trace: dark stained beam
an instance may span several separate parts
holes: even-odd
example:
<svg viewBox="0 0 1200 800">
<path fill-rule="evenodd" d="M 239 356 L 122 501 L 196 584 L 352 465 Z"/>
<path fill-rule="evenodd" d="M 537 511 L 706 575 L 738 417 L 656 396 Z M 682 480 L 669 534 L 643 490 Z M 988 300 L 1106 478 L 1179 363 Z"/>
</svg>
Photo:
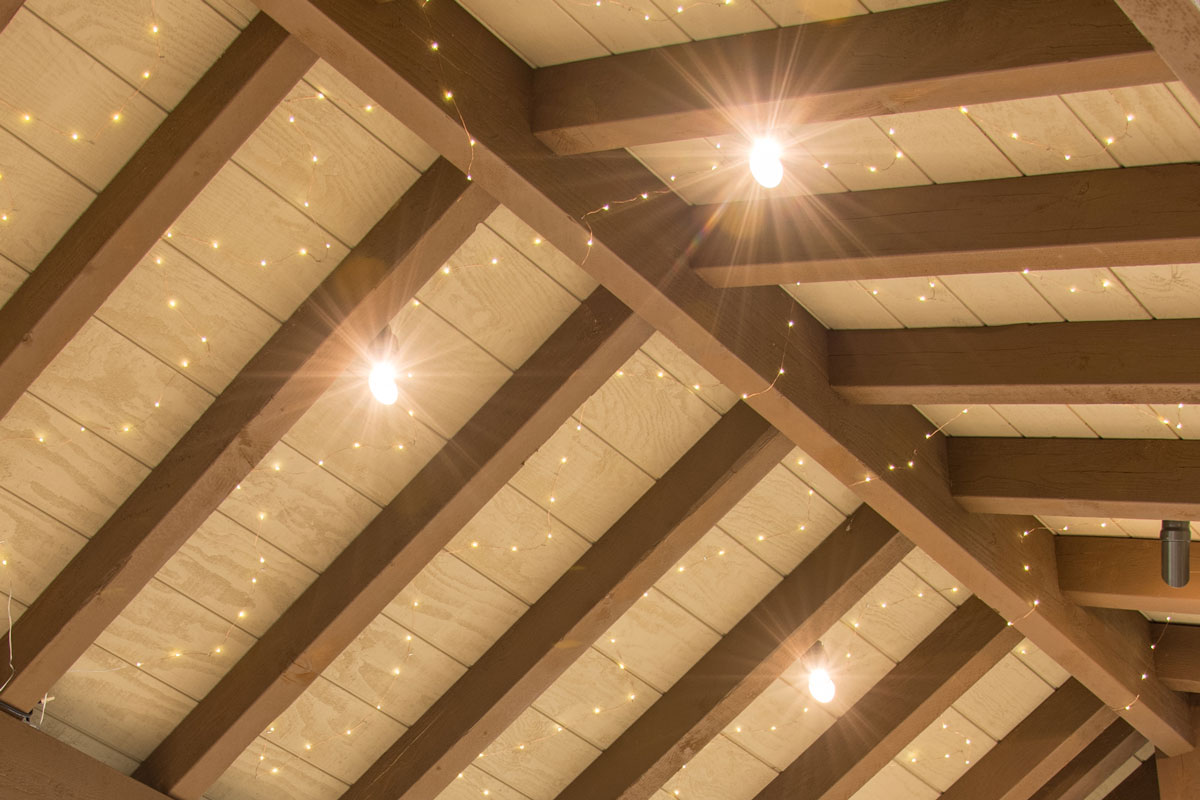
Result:
<svg viewBox="0 0 1200 800">
<path fill-rule="evenodd" d="M 1112 724 L 1033 795 L 1030 800 L 1084 800 L 1123 764 L 1136 754 L 1146 743 L 1146 739 L 1121 719 Z"/>
<path fill-rule="evenodd" d="M 134 776 L 180 800 L 198 799 L 261 731 L 289 706 L 495 494 L 523 464 L 648 338 L 652 330 L 605 290 L 597 289 L 364 529 L 140 766 Z M 711 452 L 717 438 L 723 446 L 750 446 L 750 441 L 713 435 L 706 453 L 715 464 L 734 457 Z M 730 424 L 754 415 L 746 408 Z M 741 478 L 722 475 L 735 486 Z M 756 416 L 753 424 L 766 427 Z M 720 486 L 713 493 L 723 499 Z"/>
<path fill-rule="evenodd" d="M 789 800 L 802 797 L 808 800 L 829 800 L 852 797 L 896 755 L 1022 640 L 1022 636 L 974 595 L 949 617 L 756 796 L 755 800 Z"/>
<path fill-rule="evenodd" d="M 912 544 L 870 508 L 862 507 L 839 527 L 568 786 L 558 796 L 558 800 L 641 800 L 650 798 L 669 779 L 805 653 L 912 549 Z"/>
<path fill-rule="evenodd" d="M 1155 519 L 1200 519 L 1200 440 L 997 438 L 952 437 L 948 442 L 951 489 L 955 498 L 969 511 L 998 514 L 1028 514 Z"/>
<path fill-rule="evenodd" d="M 1194 580 L 1181 589 L 1168 586 L 1161 577 L 1161 545 L 1159 540 L 1061 535 L 1054 538 L 1061 590 L 1081 605 L 1164 613 L 1200 613 L 1200 580 Z M 1193 542 L 1190 550 L 1194 570 L 1200 562 L 1200 542 Z"/>
<path fill-rule="evenodd" d="M 1152 46 L 1157 54 L 1196 98 L 1200 98 L 1200 7 L 1192 0 L 1116 0 L 1116 4 L 1121 8 Z"/>
<path fill-rule="evenodd" d="M 749 404 L 884 517 L 1058 662 L 1072 664 L 1076 676 L 1109 704 L 1122 708 L 1137 694 L 1139 701 L 1121 714 L 1166 753 L 1188 752 L 1195 737 L 1185 698 L 1143 675 L 1151 667 L 1147 625 L 1138 614 L 1083 610 L 1059 592 L 1049 536 L 1020 536 L 1036 521 L 967 513 L 949 494 L 943 436 L 926 437 L 928 422 L 910 407 L 851 406 L 828 385 L 824 328 L 776 287 L 718 291 L 691 272 L 684 260 L 695 234 L 690 207 L 673 194 L 650 195 L 662 184 L 633 157 L 614 150 L 599 156 L 553 156 L 530 131 L 532 69 L 457 4 L 372 3 L 367 0 L 256 0 L 266 11 L 453 162 L 473 170 L 474 179 L 731 389 L 746 396 Z M 431 35 L 441 44 L 436 52 L 429 47 Z"/>
<path fill-rule="evenodd" d="M 343 800 L 424 800 L 438 795 L 621 616 L 791 450 L 791 444 L 745 404 L 737 404 L 652 487 L 448 690 L 343 794 Z"/>
<path fill-rule="evenodd" d="M 697 273 L 714 286 L 725 287 L 1016 271 L 1181 263 L 1192 260 L 1200 240 L 1200 166 L 1188 164 L 1080 172 L 854 192 L 698 207 L 693 211 L 695 229 L 705 231 L 688 260 Z"/>
<path fill-rule="evenodd" d="M 1073 677 L 1059 688 L 946 791 L 941 796 L 941 800 L 1027 800 L 1044 784 L 1101 734 L 1115 719 L 1115 714 Z"/>
<path fill-rule="evenodd" d="M 806 123 L 839 120 L 1172 80 L 1171 72 L 1110 0 L 951 0 L 941 3 L 617 55 L 536 70 L 533 131 L 558 154 L 580 153 L 725 134 L 753 135 Z"/>
<path fill-rule="evenodd" d="M 1151 636 L 1155 644 L 1155 657 L 1154 661 L 1156 674 L 1165 684 L 1178 691 L 1200 693 L 1200 626 L 1173 624 L 1153 624 Z M 1194 556 L 1200 557 L 1199 551 Z"/>
<path fill-rule="evenodd" d="M 446 161 L 439 159 L 374 227 L 245 366 L 207 410 L 40 595 L 0 644 L 6 652 L 12 641 L 15 672 L 0 698 L 16 708 L 29 709 L 39 700 L 201 524 L 336 379 L 368 349 L 376 336 L 497 205 L 494 200 Z"/>
<path fill-rule="evenodd" d="M 1166 793 L 1160 793 L 1160 783 L 1154 760 L 1148 760 L 1139 767 L 1111 792 L 1103 800 L 1168 800 Z M 1178 800 L 1195 797 L 1195 793 L 1169 798 L 1169 800 Z"/>
<path fill-rule="evenodd" d="M 1200 361 L 1200 319 L 1167 319 L 923 329 L 830 331 L 828 337 L 830 383 L 851 402 L 879 404 L 1179 403 L 1200 402 L 1200 374 L 1190 366 Z"/>
<path fill-rule="evenodd" d="M 50 797 L 59 800 L 171 800 L 167 797 L 76 749 L 7 714 L 0 713 L 0 787 L 4 800 L 45 800 Z"/>
<path fill-rule="evenodd" d="M 6 412 L 63 348 L 294 85 L 315 62 L 317 56 L 263 14 L 255 18 L 145 142 L 52 249 L 0 310 L 0 416 Z"/>
</svg>

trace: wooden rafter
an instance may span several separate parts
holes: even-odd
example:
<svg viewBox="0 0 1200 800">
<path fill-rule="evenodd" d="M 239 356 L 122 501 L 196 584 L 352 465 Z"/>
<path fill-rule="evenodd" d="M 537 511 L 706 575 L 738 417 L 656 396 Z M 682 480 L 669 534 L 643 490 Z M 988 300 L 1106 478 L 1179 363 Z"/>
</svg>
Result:
<svg viewBox="0 0 1200 800">
<path fill-rule="evenodd" d="M 968 510 L 984 513 L 1114 517 L 1150 519 L 1200 519 L 1200 441 L 1168 439 L 1124 439 L 1004 438 L 952 437 L 948 443 L 951 489 L 955 498 Z"/>
<path fill-rule="evenodd" d="M 1166 684 L 1179 691 L 1200 692 L 1200 626 L 1187 626 L 1174 624 L 1154 625 L 1152 632 L 1152 638 L 1155 643 L 1155 670 L 1160 679 Z M 1200 553 L 1195 553 L 1195 557 L 1200 557 Z"/>
<path fill-rule="evenodd" d="M 1022 636 L 977 598 L 970 598 L 948 618 L 758 794 L 754 800 L 779 800 L 802 797 L 811 800 L 831 800 L 851 797 L 908 744 L 937 719 L 947 708 L 1020 642 Z"/>
<path fill-rule="evenodd" d="M 1200 319 L 1165 319 L 893 330 L 829 331 L 828 338 L 830 383 L 852 402 L 882 404 L 1171 403 L 1200 401 L 1200 376 L 1190 367 L 1200 359 Z"/>
<path fill-rule="evenodd" d="M 1146 739 L 1121 719 L 1112 724 L 1033 795 L 1030 800 L 1084 800 L 1123 764 L 1136 754 L 1146 743 Z"/>
<path fill-rule="evenodd" d="M 650 337 L 651 329 L 603 289 L 597 289 L 364 529 L 142 764 L 135 776 L 177 798 L 198 798 L 257 736 L 303 692 L 520 468 L 523 463 Z"/>
<path fill-rule="evenodd" d="M 24 4 L 24 0 L 0 0 L 0 30 L 3 30 Z"/>
<path fill-rule="evenodd" d="M 706 233 L 688 259 L 694 270 L 714 286 L 725 287 L 1017 271 L 1185 263 L 1194 259 L 1200 227 L 1200 166 L 1187 164 L 1056 174 L 841 193 L 694 208 L 694 225 Z"/>
<path fill-rule="evenodd" d="M 416 182 L 257 353 L 197 421 L 33 603 L 0 645 L 5 651 L 12 641 L 15 672 L 0 699 L 20 709 L 31 709 L 163 565 L 335 380 L 368 349 L 374 337 L 495 208 L 495 201 L 446 161 L 440 159 Z"/>
<path fill-rule="evenodd" d="M 1160 792 L 1160 785 L 1154 759 L 1150 759 L 1145 762 L 1132 773 L 1106 796 L 1103 800 L 1161 800 L 1189 800 L 1196 795 L 1184 795 L 1177 797 L 1170 797 Z"/>
<path fill-rule="evenodd" d="M 911 550 L 912 544 L 870 508 L 862 507 L 826 539 L 558 796 L 558 800 L 646 800 L 799 659 Z"/>
<path fill-rule="evenodd" d="M 1115 714 L 1073 677 L 1059 688 L 946 791 L 940 796 L 945 800 L 1026 800 L 1102 733 L 1115 719 Z"/>
<path fill-rule="evenodd" d="M 1055 541 L 1060 585 L 1063 592 L 1081 605 L 1165 613 L 1200 613 L 1200 580 L 1194 580 L 1182 588 L 1171 588 L 1161 578 L 1161 543 L 1156 539 L 1135 539 L 1100 537 L 1058 536 Z M 1192 565 L 1200 562 L 1200 542 L 1191 544 Z"/>
<path fill-rule="evenodd" d="M 1166 759 L 1161 754 L 1154 759 L 1147 760 L 1146 764 L 1154 764 L 1158 785 L 1158 795 L 1153 796 L 1157 800 L 1193 800 L 1200 796 L 1200 749 L 1191 753 Z M 1141 777 L 1135 785 L 1149 788 L 1149 778 Z"/>
<path fill-rule="evenodd" d="M 51 250 L 0 311 L 0 414 L 4 414 L 80 329 L 237 150 L 315 62 L 315 55 L 266 16 L 259 14 L 144 143 Z"/>
<path fill-rule="evenodd" d="M 1196 98 L 1200 98 L 1200 7 L 1192 0 L 1116 0 L 1117 4 L 1131 20 L 1178 79 L 1183 82 Z"/>
<path fill-rule="evenodd" d="M 448 690 L 343 795 L 344 800 L 421 800 L 437 795 L 534 701 L 620 616 L 681 558 L 791 450 L 791 444 L 747 406 L 738 403 L 652 487 Z"/>
<path fill-rule="evenodd" d="M 801 124 L 1159 82 L 1173 77 L 1140 34 L 1109 0 L 1000 0 L 952 0 L 946 2 L 575 62 L 535 71 L 533 125 L 539 138 L 561 155 L 726 134 L 758 134 Z"/>
</svg>

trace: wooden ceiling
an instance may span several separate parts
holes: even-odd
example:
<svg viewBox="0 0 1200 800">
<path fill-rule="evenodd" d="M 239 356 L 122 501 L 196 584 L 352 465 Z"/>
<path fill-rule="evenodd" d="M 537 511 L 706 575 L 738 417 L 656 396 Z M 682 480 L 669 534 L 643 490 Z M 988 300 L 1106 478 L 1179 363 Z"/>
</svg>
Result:
<svg viewBox="0 0 1200 800">
<path fill-rule="evenodd" d="M 1157 576 L 1159 519 L 1200 519 L 1197 486 L 1200 155 L 1200 10 L 1189 0 L 679 0 L 103 0 L 0 2 L 0 482 L 0 656 L 0 796 L 19 798 L 234 800 L 635 800 L 933 800 L 1181 800 L 1199 794 L 1200 588 L 1168 589 Z M 786 142 L 786 181 L 769 193 L 748 178 L 747 146 L 765 131 Z M 396 365 L 399 403 L 374 401 L 366 377 L 379 359 Z M 809 695 L 808 671 L 824 659 L 838 688 L 828 705 Z"/>
</svg>

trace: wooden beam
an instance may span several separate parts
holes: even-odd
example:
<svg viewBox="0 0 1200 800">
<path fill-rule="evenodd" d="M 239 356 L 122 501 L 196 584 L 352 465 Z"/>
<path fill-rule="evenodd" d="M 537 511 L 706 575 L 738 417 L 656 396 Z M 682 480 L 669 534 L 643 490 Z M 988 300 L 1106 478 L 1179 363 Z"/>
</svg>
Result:
<svg viewBox="0 0 1200 800">
<path fill-rule="evenodd" d="M 445 693 L 343 794 L 343 800 L 422 800 L 438 795 L 621 616 L 791 450 L 791 444 L 745 404 L 737 404 L 652 487 Z"/>
<path fill-rule="evenodd" d="M 955 498 L 969 511 L 999 514 L 1032 514 L 1153 519 L 1200 519 L 1200 440 L 996 438 L 952 437 L 948 442 L 951 489 Z"/>
<path fill-rule="evenodd" d="M 6 412 L 115 289 L 317 59 L 313 53 L 263 14 L 257 16 L 152 134 L 45 257 L 0 310 L 0 416 Z"/>
<path fill-rule="evenodd" d="M 1154 760 L 1147 760 L 1106 796 L 1103 800 L 1161 800 L 1168 800 L 1167 795 L 1160 793 L 1160 783 Z M 1169 798 L 1169 800 L 1181 800 L 1181 798 L 1194 798 L 1194 795 L 1183 795 L 1179 798 Z"/>
<path fill-rule="evenodd" d="M 368 350 L 374 338 L 496 206 L 495 201 L 443 159 L 425 173 L 278 330 L 196 422 L 32 604 L 0 644 L 6 650 L 12 640 L 15 672 L 0 699 L 18 708 L 31 709 L 164 564 L 347 367 Z"/>
<path fill-rule="evenodd" d="M 24 4 L 24 0 L 0 0 L 0 30 L 3 30 Z"/>
<path fill-rule="evenodd" d="M 693 225 L 703 234 L 688 260 L 694 270 L 714 287 L 737 287 L 839 280 L 876 280 L 903 277 L 1181 263 L 1191 260 L 1200 241 L 1200 165 L 1188 164 L 1068 173 L 831 194 L 695 207 Z"/>
<path fill-rule="evenodd" d="M 971 597 L 948 618 L 756 796 L 755 800 L 782 800 L 802 797 L 808 800 L 829 800 L 850 798 L 871 780 L 883 767 L 1020 642 L 1023 637 L 978 598 Z"/>
<path fill-rule="evenodd" d="M 824 328 L 783 292 L 771 287 L 725 291 L 713 289 L 687 267 L 684 258 L 695 238 L 689 205 L 661 188 L 663 184 L 627 153 L 554 157 L 530 131 L 532 69 L 457 4 L 372 3 L 367 0 L 256 0 L 265 10 L 454 163 L 472 169 L 475 180 L 736 393 L 746 394 L 749 404 L 931 556 L 1060 663 L 1068 664 L 1092 691 L 1116 708 L 1138 695 L 1140 699 L 1122 714 L 1165 752 L 1190 751 L 1195 735 L 1184 698 L 1142 674 L 1151 667 L 1146 624 L 1137 614 L 1083 610 L 1059 593 L 1049 537 L 1021 535 L 1034 521 L 969 514 L 949 494 L 942 436 L 926 437 L 928 422 L 910 407 L 851 406 L 828 385 Z M 428 46 L 432 35 L 442 46 L 435 52 Z"/>
<path fill-rule="evenodd" d="M 1154 662 L 1156 674 L 1165 684 L 1178 691 L 1200 693 L 1200 626 L 1173 624 L 1151 624 L 1151 637 L 1155 645 L 1155 657 Z"/>
<path fill-rule="evenodd" d="M 1131 20 L 1178 79 L 1184 83 L 1194 97 L 1200 98 L 1200 7 L 1192 0 L 1117 0 L 1117 4 Z"/>
<path fill-rule="evenodd" d="M 181 800 L 199 798 L 261 731 L 283 712 L 494 495 L 522 465 L 648 338 L 652 329 L 603 289 L 597 289 L 364 529 L 140 766 L 135 777 Z M 753 414 L 745 409 L 733 422 Z"/>
<path fill-rule="evenodd" d="M 534 132 L 558 154 L 570 154 L 728 134 L 744 136 L 804 124 L 1172 80 L 1170 72 L 1139 33 L 1109 0 L 951 0 L 941 3 L 696 42 L 560 65 L 535 71 Z"/>
<path fill-rule="evenodd" d="M 0 783 L 5 800 L 130 800 L 171 800 L 167 797 L 76 749 L 7 714 L 0 713 Z"/>
<path fill-rule="evenodd" d="M 828 337 L 830 382 L 837 391 L 852 402 L 878 404 L 1128 403 L 1132 404 L 1200 402 L 1200 377 L 1190 365 L 1200 362 L 1200 319 L 1165 319 L 926 329 L 830 331 Z"/>
<path fill-rule="evenodd" d="M 910 551 L 913 545 L 870 508 L 862 507 L 839 527 L 568 786 L 558 796 L 558 800 L 647 800 L 803 655 Z"/>
<path fill-rule="evenodd" d="M 1115 720 L 1115 714 L 1073 677 L 1059 688 L 945 792 L 941 796 L 942 800 L 1026 800 L 1093 741 Z"/>
<path fill-rule="evenodd" d="M 1104 608 L 1129 609 L 1147 612 L 1200 614 L 1200 580 L 1194 580 L 1181 589 L 1168 586 L 1161 577 L 1161 545 L 1158 539 L 1141 539 L 1073 536 L 1065 535 L 1055 537 L 1060 588 L 1066 595 L 1082 605 Z M 1191 543 L 1192 572 L 1200 570 L 1200 541 Z"/>
<path fill-rule="evenodd" d="M 1156 768 L 1159 794 L 1154 796 L 1163 800 L 1194 800 L 1200 796 L 1200 749 L 1190 753 L 1170 758 L 1160 755 L 1153 760 Z M 1149 780 L 1143 776 L 1134 784 L 1149 788 Z M 1150 765 L 1149 759 L 1145 764 Z"/>
<path fill-rule="evenodd" d="M 1085 800 L 1109 777 L 1122 765 L 1135 755 L 1146 743 L 1146 739 L 1122 720 L 1117 720 L 1032 796 L 1031 800 Z"/>
</svg>

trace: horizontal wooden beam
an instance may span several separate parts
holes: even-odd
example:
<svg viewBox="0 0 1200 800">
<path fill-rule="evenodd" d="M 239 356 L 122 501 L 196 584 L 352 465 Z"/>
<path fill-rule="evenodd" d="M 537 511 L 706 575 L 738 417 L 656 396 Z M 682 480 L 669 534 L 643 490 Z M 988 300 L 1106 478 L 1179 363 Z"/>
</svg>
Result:
<svg viewBox="0 0 1200 800">
<path fill-rule="evenodd" d="M 171 799 L 82 752 L 15 718 L 0 712 L 0 794 L 7 800 L 164 800 Z"/>
<path fill-rule="evenodd" d="M 1190 366 L 1200 362 L 1200 319 L 1163 319 L 948 328 L 885 330 L 831 330 L 828 335 L 830 384 L 852 402 L 874 404 L 965 404 L 1125 403 L 1130 404 L 1200 402 L 1200 374 Z"/>
<path fill-rule="evenodd" d="M 508 481 L 524 463 L 648 338 L 652 330 L 605 290 L 597 289 L 542 345 L 381 512 L 362 531 L 139 767 L 135 777 L 182 800 L 198 799 L 264 728 L 283 712 Z"/>
<path fill-rule="evenodd" d="M 1200 98 L 1200 6 L 1193 0 L 1115 0 L 1117 4 L 1154 48 L 1156 53 L 1196 98 Z"/>
<path fill-rule="evenodd" d="M 698 207 L 693 212 L 695 229 L 703 232 L 688 259 L 694 270 L 713 286 L 725 287 L 1000 272 L 1183 263 L 1193 261 L 1200 237 L 1200 165 L 1187 164 L 1092 171 L 864 191 Z"/>
<path fill-rule="evenodd" d="M 973 596 L 954 612 L 757 795 L 755 800 L 830 800 L 851 798 L 891 760 L 1021 641 L 1022 636 L 978 598 Z"/>
<path fill-rule="evenodd" d="M 556 800 L 647 800 L 803 655 L 911 550 L 913 545 L 870 508 L 863 507 L 832 533 L 753 609 L 569 785 Z"/>
<path fill-rule="evenodd" d="M 1141 539 L 1073 536 L 1063 535 L 1055 537 L 1060 588 L 1066 595 L 1082 605 L 1105 608 L 1128 609 L 1146 612 L 1200 614 L 1200 580 L 1192 580 L 1183 588 L 1169 587 L 1161 578 L 1161 545 L 1158 539 Z M 1191 542 L 1191 561 L 1193 573 L 1200 572 L 1200 542 Z"/>
<path fill-rule="evenodd" d="M 51 250 L 0 311 L 0 416 L 6 412 L 95 312 L 178 217 L 315 62 L 316 56 L 267 17 L 259 14 L 144 143 Z"/>
<path fill-rule="evenodd" d="M 1158 792 L 1154 800 L 1194 800 L 1200 796 L 1200 749 L 1190 753 L 1168 758 L 1159 754 L 1155 759 L 1147 760 L 1146 765 L 1154 763 L 1158 786 Z M 1140 786 L 1145 790 L 1150 788 L 1150 781 L 1146 776 L 1136 779 L 1135 786 Z"/>
<path fill-rule="evenodd" d="M 996 514 L 1040 514 L 1066 516 L 1156 519 L 1200 519 L 1200 440 L 991 438 L 951 437 L 948 442 L 951 490 L 955 498 L 969 511 Z"/>
<path fill-rule="evenodd" d="M 1155 645 L 1155 657 L 1154 662 L 1156 674 L 1165 684 L 1178 691 L 1200 693 L 1200 626 L 1154 623 L 1151 627 L 1151 637 Z M 1193 556 L 1200 556 L 1200 552 L 1194 552 Z"/>
<path fill-rule="evenodd" d="M 1140 766 L 1106 796 L 1103 800 L 1168 800 L 1167 795 L 1160 793 L 1160 784 L 1155 759 L 1149 759 Z M 1169 798 L 1169 800 L 1181 800 L 1195 798 L 1195 794 L 1181 796 L 1177 798 Z"/>
<path fill-rule="evenodd" d="M 1085 800 L 1122 765 L 1137 753 L 1146 743 L 1147 739 L 1122 720 L 1117 720 L 1032 796 L 1030 800 Z"/>
<path fill-rule="evenodd" d="M 1169 71 L 1130 22 L 1107 0 L 951 0 L 941 3 L 617 55 L 536 70 L 533 131 L 558 154 L 572 154 L 725 134 L 752 135 L 811 123 L 1158 82 L 1173 79 Z"/>
<path fill-rule="evenodd" d="M 5 651 L 14 640 L 14 673 L 0 700 L 27 710 L 37 702 L 281 438 L 346 369 L 368 351 L 375 337 L 495 208 L 495 201 L 445 160 L 437 160 L 317 288 L 246 365 L 190 429 L 38 597 L 0 644 Z"/>
<path fill-rule="evenodd" d="M 1093 741 L 1116 719 L 1115 714 L 1073 677 L 1067 681 L 941 795 L 941 800 L 1026 800 Z"/>
</svg>

